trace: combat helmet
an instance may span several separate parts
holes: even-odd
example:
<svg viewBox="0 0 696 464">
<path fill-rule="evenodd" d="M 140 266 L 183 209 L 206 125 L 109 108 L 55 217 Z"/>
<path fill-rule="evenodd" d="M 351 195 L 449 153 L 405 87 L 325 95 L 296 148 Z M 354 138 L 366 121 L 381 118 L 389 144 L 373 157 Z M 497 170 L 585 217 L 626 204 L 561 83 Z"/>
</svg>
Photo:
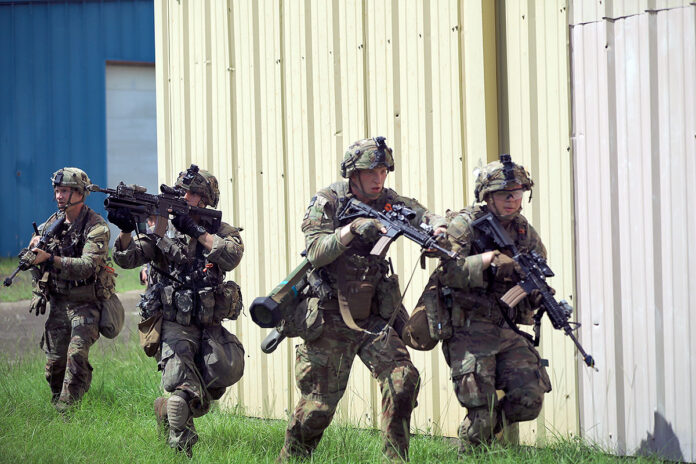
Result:
<svg viewBox="0 0 696 464">
<path fill-rule="evenodd" d="M 205 204 L 215 208 L 219 200 L 219 188 L 217 178 L 207 171 L 199 169 L 197 165 L 193 164 L 186 170 L 180 173 L 176 182 L 175 186 L 184 190 L 200 195 Z"/>
<path fill-rule="evenodd" d="M 54 187 L 63 186 L 73 188 L 86 197 L 90 192 L 86 187 L 92 183 L 84 171 L 78 168 L 72 167 L 65 167 L 53 173 L 51 180 Z"/>
<path fill-rule="evenodd" d="M 534 184 L 529 174 L 523 166 L 512 162 L 509 154 L 501 154 L 499 161 L 492 162 L 488 164 L 480 170 L 476 179 L 474 192 L 476 201 L 479 202 L 483 201 L 488 193 L 506 189 L 507 185 L 516 184 L 521 185 L 524 190 L 531 190 Z"/>
<path fill-rule="evenodd" d="M 386 145 L 386 138 L 382 136 L 372 138 L 359 140 L 350 145 L 345 153 L 341 166 L 341 176 L 348 179 L 356 170 L 373 169 L 383 164 L 389 171 L 394 171 L 394 162 L 392 149 Z"/>
</svg>

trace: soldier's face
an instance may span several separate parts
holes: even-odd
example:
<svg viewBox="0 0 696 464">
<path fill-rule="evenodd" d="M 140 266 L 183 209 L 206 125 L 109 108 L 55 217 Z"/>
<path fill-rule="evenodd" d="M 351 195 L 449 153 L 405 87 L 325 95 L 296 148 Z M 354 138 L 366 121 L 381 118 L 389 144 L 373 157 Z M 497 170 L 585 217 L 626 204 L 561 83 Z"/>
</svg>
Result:
<svg viewBox="0 0 696 464">
<path fill-rule="evenodd" d="M 368 199 L 377 199 L 384 189 L 384 185 L 388 172 L 387 168 L 383 166 L 379 166 L 375 168 L 359 170 L 354 173 L 352 177 L 357 185 Z"/>
<path fill-rule="evenodd" d="M 54 196 L 56 201 L 59 208 L 64 208 L 67 204 L 69 200 L 73 204 L 80 202 L 83 198 L 83 195 L 74 190 L 70 187 L 62 186 L 55 186 L 54 189 Z"/>
<path fill-rule="evenodd" d="M 524 192 L 520 184 L 511 184 L 504 190 L 497 191 L 490 194 L 490 198 L 489 203 L 492 202 L 495 209 L 500 216 L 508 216 L 515 213 L 520 210 Z"/>
<path fill-rule="evenodd" d="M 203 204 L 201 195 L 199 194 L 194 193 L 190 191 L 186 191 L 184 198 L 190 206 L 199 207 L 204 207 L 204 204 Z"/>
</svg>

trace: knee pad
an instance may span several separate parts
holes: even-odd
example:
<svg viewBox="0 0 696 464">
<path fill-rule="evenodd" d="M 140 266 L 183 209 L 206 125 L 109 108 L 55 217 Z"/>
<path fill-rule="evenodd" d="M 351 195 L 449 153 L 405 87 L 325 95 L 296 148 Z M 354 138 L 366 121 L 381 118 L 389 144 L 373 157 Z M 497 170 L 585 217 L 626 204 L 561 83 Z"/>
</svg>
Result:
<svg viewBox="0 0 696 464">
<path fill-rule="evenodd" d="M 507 392 L 501 403 L 501 407 L 505 414 L 506 418 L 509 422 L 518 422 L 532 420 L 538 417 L 542 407 L 544 391 L 537 385 L 529 385 Z"/>
<path fill-rule="evenodd" d="M 494 438 L 494 429 L 497 423 L 499 412 L 496 407 L 488 408 L 489 407 L 470 408 L 466 417 L 459 428 L 459 438 L 464 441 L 467 441 L 473 444 L 488 443 Z"/>
<path fill-rule="evenodd" d="M 179 431 L 184 429 L 190 416 L 190 411 L 187 400 L 180 395 L 177 395 L 178 391 L 167 400 L 167 416 L 170 427 L 175 431 Z"/>
</svg>

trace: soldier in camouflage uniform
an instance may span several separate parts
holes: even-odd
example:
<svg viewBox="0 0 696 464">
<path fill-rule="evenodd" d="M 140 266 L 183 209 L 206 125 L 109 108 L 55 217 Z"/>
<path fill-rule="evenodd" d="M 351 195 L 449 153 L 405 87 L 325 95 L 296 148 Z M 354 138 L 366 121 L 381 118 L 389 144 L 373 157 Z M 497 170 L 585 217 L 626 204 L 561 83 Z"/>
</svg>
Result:
<svg viewBox="0 0 696 464">
<path fill-rule="evenodd" d="M 524 168 L 511 162 L 506 167 L 499 161 L 487 164 L 480 172 L 476 180 L 475 193 L 476 200 L 486 202 L 449 215 L 447 234 L 453 251 L 460 252 L 459 260 L 443 260 L 442 269 L 434 275 L 438 292 L 448 288 L 451 292 L 447 314 L 451 314 L 452 337 L 443 341 L 443 351 L 450 368 L 455 392 L 459 401 L 467 410 L 467 414 L 458 431 L 463 450 L 470 444 L 489 443 L 505 424 L 531 420 L 540 414 L 544 393 L 551 391 L 550 381 L 539 354 L 530 340 L 505 322 L 501 310 L 506 310 L 511 321 L 520 324 L 533 324 L 532 316 L 540 304 L 539 295 L 529 295 L 513 308 L 502 308 L 500 299 L 518 280 L 514 260 L 497 250 L 472 255 L 472 246 L 478 234 L 471 226 L 472 222 L 488 212 L 494 213 L 522 253 L 535 251 L 546 258 L 546 250 L 538 234 L 521 213 L 524 192 L 532 190 L 533 182 Z M 505 395 L 499 402 L 495 390 L 503 390 Z"/>
<path fill-rule="evenodd" d="M 326 282 L 331 288 L 331 296 L 318 303 L 324 325 L 310 337 L 304 336 L 305 343 L 297 346 L 296 361 L 296 380 L 302 396 L 287 427 L 284 446 L 277 460 L 281 462 L 292 456 L 306 457 L 312 453 L 332 419 L 339 401 L 345 392 L 353 360 L 357 354 L 379 383 L 382 394 L 382 415 L 381 424 L 384 454 L 389 460 L 407 459 L 411 411 L 415 407 L 419 384 L 419 375 L 402 341 L 392 327 L 385 327 L 395 307 L 385 308 L 386 301 L 380 301 L 380 287 L 391 282 L 399 293 L 397 279 L 388 279 L 389 265 L 384 258 L 370 255 L 370 251 L 384 229 L 378 221 L 360 217 L 346 224 L 337 219 L 337 209 L 352 196 L 380 211 L 388 204 L 402 203 L 418 213 L 411 223 L 429 222 L 436 228 L 445 224 L 444 219 L 431 214 L 415 200 L 401 196 L 384 186 L 387 174 L 394 169 L 392 150 L 386 145 L 384 137 L 357 141 L 348 148 L 341 166 L 342 177 L 349 180 L 335 183 L 319 191 L 311 200 L 302 224 L 306 240 L 307 258 L 315 268 L 322 268 Z M 350 327 L 349 319 L 360 327 L 359 331 Z M 353 317 L 343 316 L 344 311 Z M 382 336 L 376 334 L 384 329 Z"/>
<path fill-rule="evenodd" d="M 59 210 L 38 228 L 42 233 L 59 218 L 66 217 L 63 225 L 44 250 L 35 247 L 41 236 L 33 237 L 29 247 L 36 254 L 35 265 L 48 263 L 40 268 L 45 272 L 34 274 L 36 286 L 40 280 L 45 291 L 34 290 L 43 302 L 44 296 L 50 303 L 50 310 L 41 344 L 47 356 L 45 375 L 50 387 L 54 405 L 59 412 L 64 412 L 88 391 L 92 377 L 92 367 L 88 360 L 89 349 L 99 337 L 99 327 L 101 308 L 104 301 L 115 297 L 113 272 L 106 264 L 110 234 L 106 221 L 84 204 L 84 199 L 89 192 L 86 188 L 90 183 L 87 173 L 77 168 L 67 167 L 53 173 L 52 180 L 55 197 Z M 40 304 L 35 297 L 32 305 Z"/>
<path fill-rule="evenodd" d="M 149 262 L 148 289 L 140 304 L 143 320 L 162 319 L 161 338 L 154 356 L 162 373 L 161 387 L 172 396 L 156 398 L 154 407 L 158 424 L 168 431 L 168 442 L 171 447 L 190 456 L 198 438 L 193 419 L 207 413 L 213 400 L 219 399 L 228 387 L 237 382 L 242 377 L 244 366 L 244 351 L 239 339 L 221 325 L 222 319 L 236 319 L 242 309 L 241 294 L 236 283 L 224 280 L 225 273 L 232 270 L 239 264 L 244 250 L 239 229 L 222 222 L 217 230 L 206 230 L 197 216 L 177 215 L 170 221 L 175 228 L 161 238 L 154 233 L 137 234 L 134 239 L 131 234 L 137 225 L 126 209 L 110 211 L 108 219 L 122 230 L 114 246 L 114 260 L 123 268 L 134 268 Z M 189 205 L 201 207 L 217 207 L 219 192 L 216 178 L 205 170 L 193 171 L 189 170 L 179 174 L 176 186 L 185 190 L 185 198 Z"/>
</svg>

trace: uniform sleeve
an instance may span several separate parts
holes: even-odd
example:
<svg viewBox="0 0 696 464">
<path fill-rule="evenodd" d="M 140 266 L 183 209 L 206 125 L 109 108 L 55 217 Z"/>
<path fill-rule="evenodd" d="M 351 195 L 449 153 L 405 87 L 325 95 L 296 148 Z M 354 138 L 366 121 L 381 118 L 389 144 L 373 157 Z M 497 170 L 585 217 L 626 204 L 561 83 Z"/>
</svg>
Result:
<svg viewBox="0 0 696 464">
<path fill-rule="evenodd" d="M 472 235 L 467 219 L 464 216 L 458 215 L 451 220 L 447 226 L 447 237 L 449 244 L 451 250 L 458 254 L 457 260 L 449 259 L 442 259 L 442 269 L 440 273 L 440 280 L 442 284 L 451 287 L 460 289 L 481 288 L 485 286 L 482 255 L 470 255 Z"/>
<path fill-rule="evenodd" d="M 308 207 L 302 223 L 302 230 L 305 235 L 306 250 L 308 259 L 313 266 L 320 267 L 327 265 L 337 259 L 348 248 L 340 243 L 340 228 L 334 228 L 334 209 L 326 196 L 318 195 L 313 197 Z"/>
<path fill-rule="evenodd" d="M 528 230 L 530 245 L 530 249 L 535 251 L 541 255 L 544 259 L 548 258 L 546 249 L 539 235 L 535 229 L 534 229 L 530 223 L 528 226 Z"/>
<path fill-rule="evenodd" d="M 230 271 L 237 267 L 243 257 L 244 248 L 240 234 L 238 230 L 230 226 L 226 225 L 217 234 L 213 235 L 213 246 L 211 250 L 203 254 L 209 262 L 217 264 L 221 270 L 225 272 Z"/>
<path fill-rule="evenodd" d="M 84 280 L 94 275 L 99 265 L 104 264 L 108 253 L 108 246 L 110 235 L 108 227 L 105 223 L 99 223 L 91 227 L 87 234 L 87 238 L 80 257 L 61 257 L 59 266 L 56 261 L 56 268 L 59 272 L 58 277 L 65 280 Z"/>
<path fill-rule="evenodd" d="M 123 249 L 120 239 L 116 240 L 112 253 L 115 262 L 121 267 L 125 269 L 132 269 L 141 266 L 154 259 L 155 255 L 155 245 L 154 241 L 150 236 L 143 234 L 137 234 L 130 242 L 127 248 Z"/>
</svg>

